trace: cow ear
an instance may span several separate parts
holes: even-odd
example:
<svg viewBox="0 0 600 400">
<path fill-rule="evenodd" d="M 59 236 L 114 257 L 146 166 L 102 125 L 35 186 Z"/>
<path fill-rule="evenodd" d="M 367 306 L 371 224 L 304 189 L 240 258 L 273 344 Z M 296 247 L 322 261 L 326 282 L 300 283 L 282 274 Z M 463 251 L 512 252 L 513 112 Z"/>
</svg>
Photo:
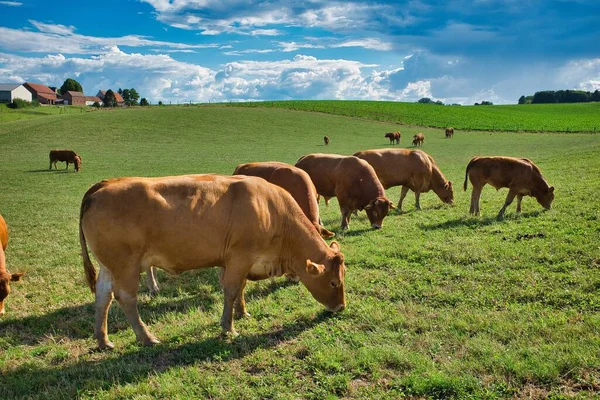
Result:
<svg viewBox="0 0 600 400">
<path fill-rule="evenodd" d="M 372 208 L 374 204 L 374 201 L 373 200 L 367 204 L 364 208 L 366 210 L 368 210 Z"/>
<path fill-rule="evenodd" d="M 388 199 L 387 201 L 390 209 L 396 209 L 396 208 L 393 204 L 393 202 Z"/>
<path fill-rule="evenodd" d="M 554 191 L 554 186 L 551 186 L 548 191 L 549 193 L 553 193 Z"/>
<path fill-rule="evenodd" d="M 340 251 L 340 247 L 339 244 L 335 241 L 333 241 L 332 243 L 331 241 L 330 248 L 333 250 L 337 253 L 341 252 Z"/>
<path fill-rule="evenodd" d="M 334 237 L 335 235 L 335 233 L 328 230 L 321 226 L 320 229 L 320 234 L 324 239 L 328 239 Z"/>
<path fill-rule="evenodd" d="M 306 261 L 306 272 L 310 275 L 314 276 L 318 276 L 323 274 L 325 270 L 325 268 L 323 265 L 317 264 L 308 259 Z"/>
<path fill-rule="evenodd" d="M 21 280 L 21 277 L 25 274 L 23 273 L 13 273 L 11 276 L 11 281 L 16 282 Z"/>
</svg>

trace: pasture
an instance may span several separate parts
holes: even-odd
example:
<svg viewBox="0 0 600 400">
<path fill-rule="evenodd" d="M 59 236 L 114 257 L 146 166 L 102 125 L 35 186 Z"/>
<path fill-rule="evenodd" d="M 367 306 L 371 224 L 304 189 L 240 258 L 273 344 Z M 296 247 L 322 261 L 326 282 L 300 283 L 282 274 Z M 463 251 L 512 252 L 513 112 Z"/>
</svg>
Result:
<svg viewBox="0 0 600 400">
<path fill-rule="evenodd" d="M 600 110 L 600 103 L 536 104 L 518 105 L 470 106 L 440 106 L 432 104 L 401 102 L 366 101 L 336 101 L 328 100 L 322 101 L 300 100 L 298 101 L 251 102 L 227 104 L 234 107 L 267 108 L 278 108 L 318 112 L 413 125 L 443 128 L 452 127 L 463 130 L 558 132 L 600 132 L 600 124 L 598 117 Z"/>
<path fill-rule="evenodd" d="M 432 398 L 591 397 L 600 390 L 600 205 L 600 136 L 587 134 L 551 134 L 468 132 L 457 129 L 453 139 L 445 139 L 443 130 L 400 126 L 333 115 L 266 108 L 218 107 L 156 107 L 102 112 L 65 114 L 0 124 L 0 212 L 9 224 L 8 270 L 27 273 L 21 283 L 13 284 L 0 325 L 0 398 L 277 398 Z M 390 147 L 384 132 L 402 131 L 401 147 L 409 147 L 412 135 L 422 131 L 427 136 L 422 149 L 432 155 L 455 188 L 455 204 L 447 207 L 432 192 L 421 195 L 422 212 L 415 211 L 412 191 L 405 199 L 405 213 L 391 213 L 380 231 L 371 230 L 364 212 L 353 218 L 348 231 L 339 231 L 340 211 L 334 198 L 328 207 L 320 203 L 324 227 L 334 231 L 347 261 L 346 288 L 347 310 L 335 315 L 328 314 L 303 286 L 280 279 L 247 284 L 246 299 L 251 318 L 235 321 L 240 336 L 229 341 L 220 337 L 222 298 L 215 269 L 197 270 L 177 277 L 158 271 L 160 294 L 151 299 L 141 279 L 139 313 L 162 344 L 147 349 L 139 345 L 118 304 L 114 302 L 109 316 L 109 334 L 115 345 L 113 352 L 97 352 L 93 332 L 93 296 L 85 283 L 78 239 L 79 205 L 86 190 L 101 179 L 122 176 L 155 176 L 212 172 L 230 174 L 240 162 L 272 160 L 294 163 L 301 155 L 314 152 L 350 154 L 362 149 Z M 552 211 L 543 211 L 532 197 L 523 200 L 523 214 L 517 217 L 513 203 L 502 222 L 495 219 L 507 192 L 486 187 L 481 198 L 482 217 L 468 216 L 470 192 L 462 192 L 465 166 L 473 155 L 525 156 L 534 161 L 557 191 Z M 71 148 L 83 157 L 82 172 L 48 170 L 48 151 L 57 148 Z M 389 199 L 398 202 L 399 187 L 387 191 Z M 332 140 L 326 148 L 322 142 L 325 134 Z"/>
</svg>

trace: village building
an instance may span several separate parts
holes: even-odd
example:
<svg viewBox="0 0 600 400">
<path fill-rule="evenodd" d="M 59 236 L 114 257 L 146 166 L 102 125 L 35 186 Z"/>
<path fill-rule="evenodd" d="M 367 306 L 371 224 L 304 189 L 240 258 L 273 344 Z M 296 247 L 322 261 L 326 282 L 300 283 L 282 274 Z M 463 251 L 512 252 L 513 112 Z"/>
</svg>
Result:
<svg viewBox="0 0 600 400">
<path fill-rule="evenodd" d="M 86 96 L 86 103 L 85 101 L 86 106 L 93 106 L 96 101 L 100 106 L 103 106 L 103 100 L 96 96 Z"/>
<path fill-rule="evenodd" d="M 38 100 L 39 104 L 54 105 L 57 100 L 57 96 L 56 92 L 51 89 L 47 86 L 29 82 L 27 82 L 22 85 L 26 88 L 31 92 L 32 98 Z"/>
<path fill-rule="evenodd" d="M 12 103 L 16 99 L 21 99 L 30 102 L 32 101 L 32 93 L 26 88 L 21 84 L 0 84 L 0 103 Z"/>
<path fill-rule="evenodd" d="M 117 92 L 114 92 L 115 97 L 118 106 L 123 107 L 125 104 L 123 97 Z M 96 96 L 100 98 L 103 102 L 106 94 L 106 91 L 99 91 Z"/>
<path fill-rule="evenodd" d="M 62 97 L 65 105 L 84 106 L 86 105 L 86 97 L 82 92 L 70 91 L 65 92 L 67 93 L 62 94 Z"/>
</svg>

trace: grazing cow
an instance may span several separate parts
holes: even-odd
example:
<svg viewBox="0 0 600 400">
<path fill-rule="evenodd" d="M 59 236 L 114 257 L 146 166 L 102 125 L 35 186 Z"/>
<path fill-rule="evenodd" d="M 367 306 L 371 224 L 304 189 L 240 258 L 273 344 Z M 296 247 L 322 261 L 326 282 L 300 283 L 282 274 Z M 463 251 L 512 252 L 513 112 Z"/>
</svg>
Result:
<svg viewBox="0 0 600 400">
<path fill-rule="evenodd" d="M 244 290 L 247 280 L 258 280 L 290 273 L 296 275 L 316 300 L 334 313 L 345 308 L 344 279 L 345 271 L 344 258 L 337 243 L 327 246 L 291 195 L 283 189 L 260 178 L 216 175 L 188 175 L 156 178 L 125 178 L 105 180 L 92 186 L 82 198 L 79 233 L 86 278 L 91 290 L 95 293 L 95 336 L 101 349 L 112 348 L 107 333 L 107 314 L 114 295 L 121 306 L 139 341 L 146 345 L 158 343 L 140 318 L 137 305 L 137 290 L 141 272 L 155 266 L 174 274 L 194 269 L 216 266 L 223 267 L 220 280 L 224 290 L 224 306 L 221 325 L 226 334 L 236 336 L 232 316 L 248 316 L 245 305 Z M 88 254 L 88 245 L 100 265 L 98 276 Z"/>
<path fill-rule="evenodd" d="M 355 153 L 355 156 L 368 162 L 374 169 L 381 183 L 385 189 L 396 186 L 402 185 L 401 195 L 397 207 L 402 211 L 402 203 L 409 189 L 415 192 L 416 208 L 421 209 L 419 201 L 420 194 L 433 190 L 443 202 L 449 204 L 453 204 L 453 183 L 447 180 L 432 157 L 421 150 L 395 149 L 383 149 L 381 150 L 368 150 Z"/>
<path fill-rule="evenodd" d="M 331 140 L 327 137 L 329 136 L 324 136 L 324 141 L 325 145 L 328 145 L 330 141 Z"/>
<path fill-rule="evenodd" d="M 517 213 L 521 213 L 521 203 L 523 196 L 530 196 L 535 197 L 539 204 L 549 210 L 554 199 L 554 187 L 548 185 L 539 168 L 531 161 L 525 158 L 499 157 L 475 157 L 471 159 L 466 168 L 464 185 L 463 189 L 467 191 L 467 177 L 471 182 L 473 188 L 471 198 L 470 213 L 480 216 L 480 209 L 479 202 L 482 190 L 485 185 L 489 184 L 498 190 L 505 187 L 509 189 L 505 202 L 498 215 L 499 219 L 503 218 L 506 209 L 517 196 Z"/>
<path fill-rule="evenodd" d="M 399 145 L 401 137 L 401 133 L 398 131 L 396 132 L 394 132 L 386 133 L 384 137 L 387 138 L 389 138 L 390 142 L 390 144 L 394 144 L 394 142 Z"/>
<path fill-rule="evenodd" d="M 394 208 L 392 202 L 385 197 L 385 192 L 373 169 L 368 163 L 353 156 L 344 156 L 329 154 L 311 154 L 301 157 L 295 165 L 307 172 L 321 196 L 328 198 L 337 197 L 342 214 L 341 229 L 347 229 L 350 221 L 350 214 L 358 210 L 365 210 L 373 229 L 378 229 L 382 228 L 383 220 L 387 215 L 390 208 Z"/>
<path fill-rule="evenodd" d="M 424 134 L 422 133 L 418 133 L 418 134 L 413 136 L 413 143 L 412 141 L 413 146 L 419 146 L 423 145 L 424 141 Z"/>
<path fill-rule="evenodd" d="M 0 316 L 5 313 L 5 309 L 4 302 L 10 292 L 10 282 L 18 282 L 24 274 L 22 273 L 8 273 L 6 266 L 6 260 L 5 253 L 8 243 L 8 229 L 4 219 L 0 214 Z"/>
<path fill-rule="evenodd" d="M 57 168 L 56 163 L 59 161 L 66 162 L 66 169 L 68 169 L 69 163 L 73 163 L 75 167 L 75 171 L 77 172 L 80 170 L 82 163 L 81 157 L 71 150 L 51 150 L 49 154 L 50 163 L 49 168 L 50 170 L 53 163 L 56 170 Z"/>
<path fill-rule="evenodd" d="M 451 127 L 445 129 L 445 137 L 448 138 L 452 138 L 454 134 L 454 129 Z"/>
</svg>

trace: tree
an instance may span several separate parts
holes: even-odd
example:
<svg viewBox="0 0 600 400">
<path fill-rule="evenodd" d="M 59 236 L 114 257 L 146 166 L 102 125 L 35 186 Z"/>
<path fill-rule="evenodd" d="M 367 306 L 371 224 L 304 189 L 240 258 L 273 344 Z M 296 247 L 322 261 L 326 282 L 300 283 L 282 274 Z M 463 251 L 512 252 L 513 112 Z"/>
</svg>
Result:
<svg viewBox="0 0 600 400">
<path fill-rule="evenodd" d="M 159 106 L 162 106 L 163 104 L 163 102 L 159 100 L 158 103 Z"/>
<path fill-rule="evenodd" d="M 123 91 L 120 87 L 117 92 L 122 96 L 123 95 Z"/>
<path fill-rule="evenodd" d="M 141 98 L 140 102 L 140 106 L 148 106 L 150 105 L 146 98 Z"/>
<path fill-rule="evenodd" d="M 130 96 L 130 101 L 131 105 L 137 105 L 140 97 L 139 93 L 137 92 L 135 88 L 131 88 L 129 98 Z"/>
<path fill-rule="evenodd" d="M 432 101 L 431 99 L 427 97 L 424 97 L 420 99 L 419 98 L 418 103 L 428 104 L 433 102 Z"/>
<path fill-rule="evenodd" d="M 118 105 L 117 102 L 114 92 L 110 89 L 106 92 L 103 102 L 104 102 L 104 107 L 115 107 Z"/>
<path fill-rule="evenodd" d="M 62 86 L 60 87 L 59 91 L 61 94 L 65 94 L 68 91 L 82 92 L 83 94 L 83 90 L 81 84 L 75 80 L 70 78 L 69 78 L 64 81 L 64 82 Z"/>
<path fill-rule="evenodd" d="M 100 106 L 99 102 L 95 101 L 93 104 L 93 107 L 98 108 L 96 109 L 100 108 Z"/>
<path fill-rule="evenodd" d="M 590 101 L 595 102 L 599 102 L 600 100 L 600 92 L 599 90 L 595 90 L 591 96 L 590 99 Z"/>
<path fill-rule="evenodd" d="M 526 100 L 525 96 L 523 94 L 518 100 L 518 104 L 525 104 Z"/>
</svg>

